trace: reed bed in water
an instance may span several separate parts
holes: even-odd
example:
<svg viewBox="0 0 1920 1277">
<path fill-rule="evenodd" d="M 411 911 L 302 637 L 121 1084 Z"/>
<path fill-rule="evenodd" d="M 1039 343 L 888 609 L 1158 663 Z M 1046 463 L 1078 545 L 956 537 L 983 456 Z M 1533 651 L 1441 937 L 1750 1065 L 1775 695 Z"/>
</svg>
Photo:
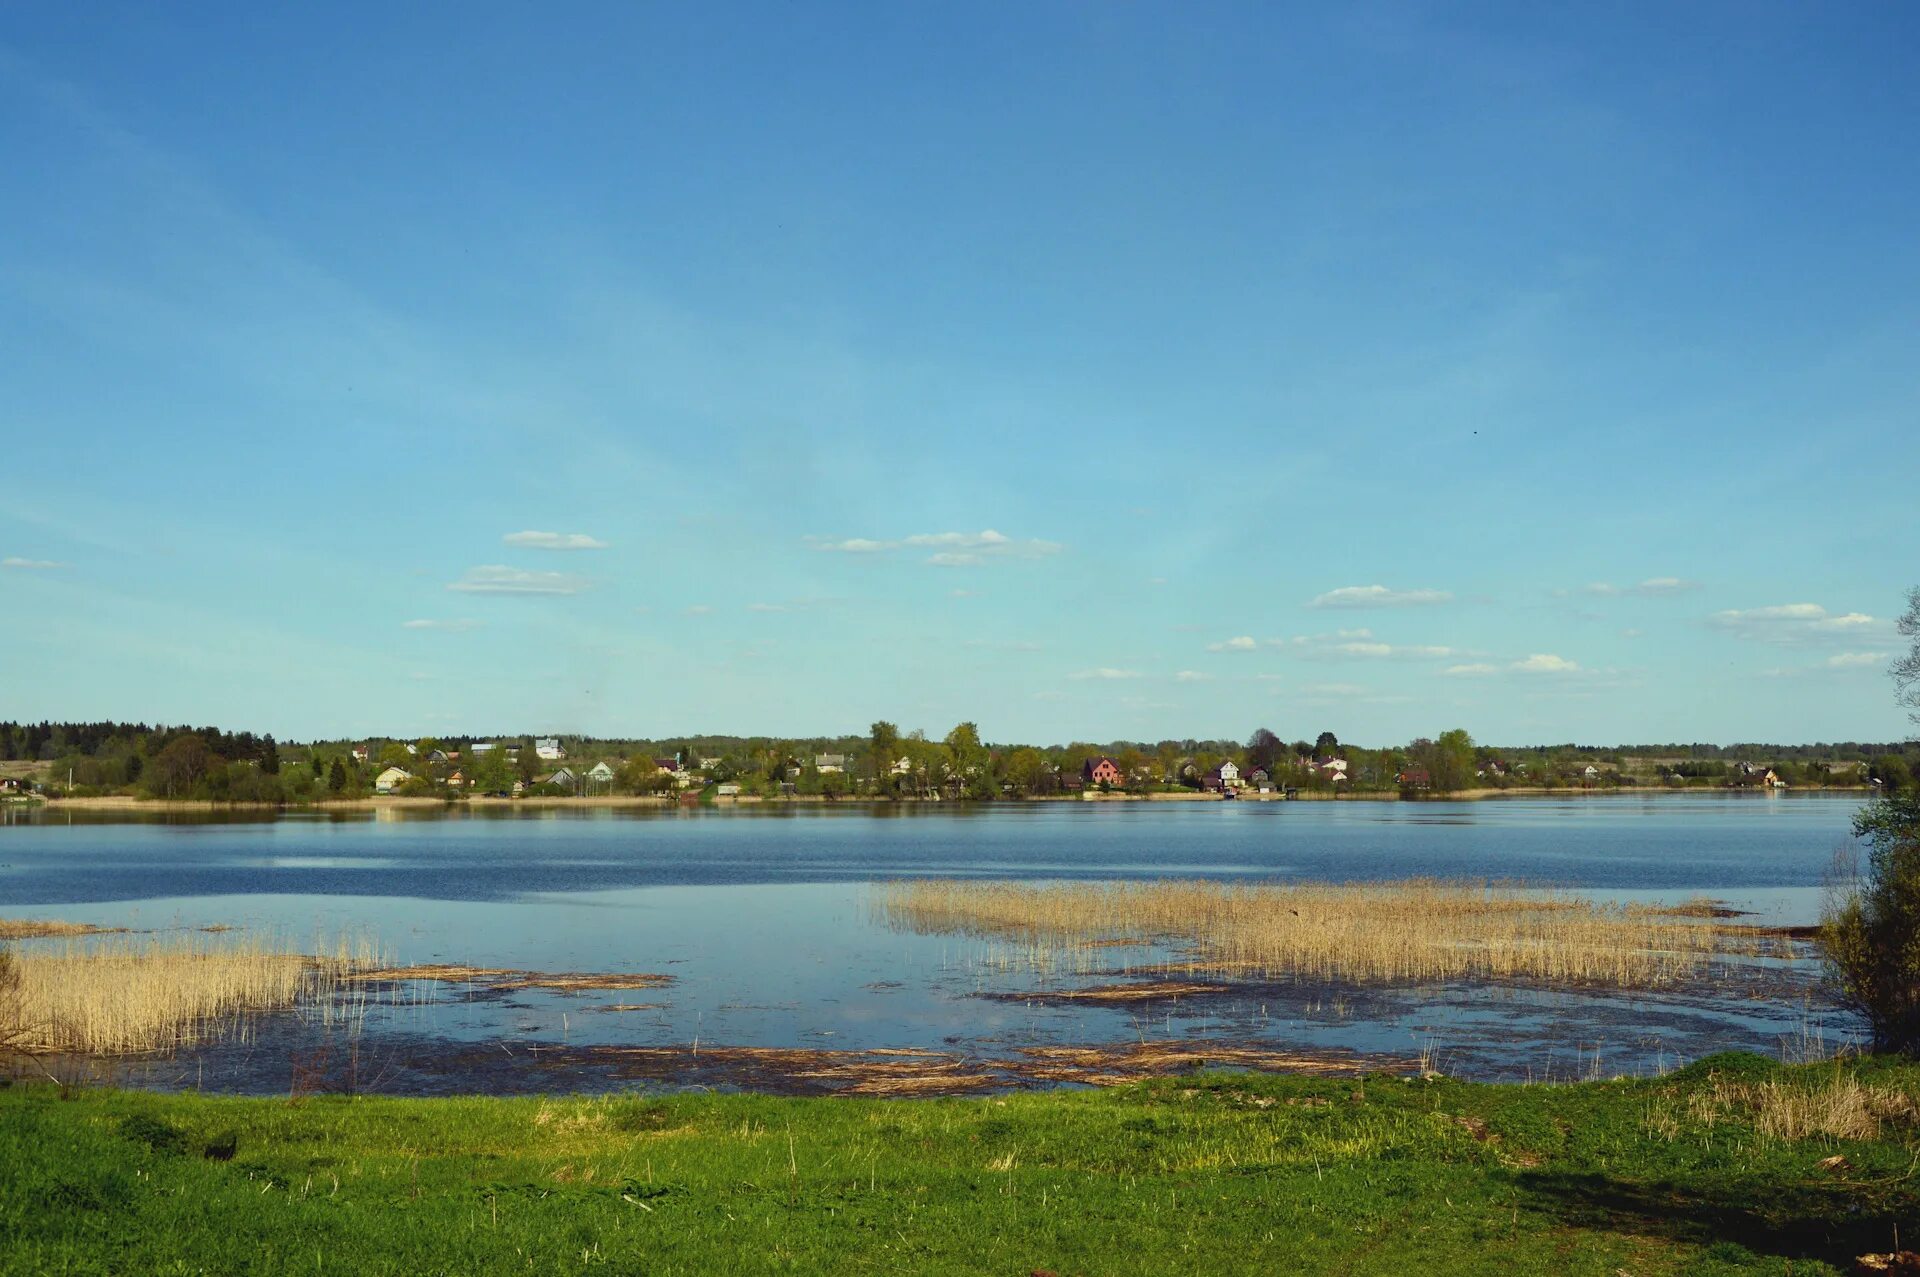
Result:
<svg viewBox="0 0 1920 1277">
<path fill-rule="evenodd" d="M 378 961 L 369 944 L 343 941 L 321 956 L 293 952 L 269 940 L 242 936 L 226 939 L 172 935 L 69 941 L 56 947 L 33 947 L 12 953 L 5 974 L 8 987 L 0 990 L 0 1040 L 23 1051 L 112 1055 L 162 1051 L 190 1045 L 243 1021 L 248 1013 L 287 1009 L 304 999 L 317 999 L 329 1020 L 342 1013 L 334 1003 L 333 992 L 351 971 Z"/>
<path fill-rule="evenodd" d="M 960 933 L 1003 942 L 1038 966 L 1087 966 L 1091 948 L 1133 939 L 1174 945 L 1181 955 L 1155 964 L 1160 971 L 1213 972 L 1262 978 L 1299 977 L 1367 983 L 1414 983 L 1484 977 L 1627 988 L 1657 987 L 1696 976 L 1717 956 L 1758 952 L 1761 944 L 1747 929 L 1718 925 L 1715 920 L 1478 883 L 1420 880 L 1359 884 L 1245 884 L 1203 880 L 1089 883 L 905 880 L 881 886 L 877 904 L 890 923 L 915 931 Z"/>
</svg>

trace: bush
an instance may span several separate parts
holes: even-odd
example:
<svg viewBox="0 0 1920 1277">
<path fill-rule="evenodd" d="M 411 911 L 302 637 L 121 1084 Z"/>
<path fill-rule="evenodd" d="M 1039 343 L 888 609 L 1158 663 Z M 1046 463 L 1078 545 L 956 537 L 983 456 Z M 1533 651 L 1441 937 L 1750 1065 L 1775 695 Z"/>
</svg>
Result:
<svg viewBox="0 0 1920 1277">
<path fill-rule="evenodd" d="M 1826 912 L 1819 938 L 1843 1001 L 1868 1018 L 1876 1049 L 1920 1056 L 1920 794 L 1906 792 L 1877 798 L 1855 818 L 1855 833 L 1869 843 L 1869 866 L 1866 879 Z"/>
</svg>

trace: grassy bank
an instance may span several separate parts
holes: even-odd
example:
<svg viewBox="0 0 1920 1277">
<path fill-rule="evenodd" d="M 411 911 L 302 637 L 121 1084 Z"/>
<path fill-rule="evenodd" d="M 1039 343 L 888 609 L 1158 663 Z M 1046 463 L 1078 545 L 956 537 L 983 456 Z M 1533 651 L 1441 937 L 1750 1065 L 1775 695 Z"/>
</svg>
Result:
<svg viewBox="0 0 1920 1277">
<path fill-rule="evenodd" d="M 1428 1081 L 1213 1075 L 1104 1091 L 912 1102 L 778 1099 L 748 1094 L 568 1100 L 242 1100 L 13 1086 L 0 1096 L 0 1272 L 908 1272 L 1152 1274 L 1253 1271 L 1618 1274 L 1848 1271 L 1856 1255 L 1893 1249 L 1895 1227 L 1920 1219 L 1915 1109 L 1920 1067 L 1875 1061 L 1793 1067 L 1719 1056 L 1663 1080 L 1530 1088 Z"/>
</svg>

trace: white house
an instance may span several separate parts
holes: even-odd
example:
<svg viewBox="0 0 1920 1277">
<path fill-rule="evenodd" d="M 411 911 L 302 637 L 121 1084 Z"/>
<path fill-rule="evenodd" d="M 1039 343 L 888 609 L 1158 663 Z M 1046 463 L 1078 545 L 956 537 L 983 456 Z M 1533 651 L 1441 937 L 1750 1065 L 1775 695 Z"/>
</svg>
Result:
<svg viewBox="0 0 1920 1277">
<path fill-rule="evenodd" d="M 557 738 L 536 738 L 534 747 L 537 757 L 542 760 L 553 761 L 564 759 L 566 754 Z"/>
<path fill-rule="evenodd" d="M 1233 787 L 1239 785 L 1239 770 L 1232 760 L 1221 762 L 1218 773 L 1222 786 Z"/>
<path fill-rule="evenodd" d="M 840 773 L 844 772 L 846 759 L 844 755 L 838 754 L 816 754 L 814 758 L 816 771 L 822 774 Z"/>
<path fill-rule="evenodd" d="M 476 755 L 488 753 L 493 751 L 497 748 L 497 744 L 493 742 L 473 742 L 470 747 L 471 752 Z"/>
<path fill-rule="evenodd" d="M 412 779 L 412 774 L 398 767 L 388 767 L 377 776 L 374 783 L 375 793 L 388 794 L 408 780 Z"/>
<path fill-rule="evenodd" d="M 600 761 L 586 773 L 586 778 L 592 782 L 610 784 L 615 778 L 615 771 L 604 761 Z"/>
</svg>

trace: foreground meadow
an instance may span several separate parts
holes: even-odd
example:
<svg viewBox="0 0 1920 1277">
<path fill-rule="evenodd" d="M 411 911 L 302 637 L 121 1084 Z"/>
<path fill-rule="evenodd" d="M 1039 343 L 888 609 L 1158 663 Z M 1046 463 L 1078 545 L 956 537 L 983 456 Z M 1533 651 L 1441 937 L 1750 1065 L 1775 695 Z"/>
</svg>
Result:
<svg viewBox="0 0 1920 1277">
<path fill-rule="evenodd" d="M 856 1101 L 703 1094 L 583 1099 L 226 1099 L 15 1084 L 0 1094 L 0 1272 L 455 1273 L 511 1271 L 1099 1274 L 1269 1271 L 1618 1274 L 1850 1271 L 1858 1255 L 1890 1251 L 1920 1228 L 1920 1066 L 1873 1060 L 1785 1067 L 1754 1056 L 1717 1056 L 1662 1079 L 1527 1087 L 1379 1076 L 1356 1080 L 1217 1073 L 1117 1088 L 954 1100 Z"/>
</svg>

